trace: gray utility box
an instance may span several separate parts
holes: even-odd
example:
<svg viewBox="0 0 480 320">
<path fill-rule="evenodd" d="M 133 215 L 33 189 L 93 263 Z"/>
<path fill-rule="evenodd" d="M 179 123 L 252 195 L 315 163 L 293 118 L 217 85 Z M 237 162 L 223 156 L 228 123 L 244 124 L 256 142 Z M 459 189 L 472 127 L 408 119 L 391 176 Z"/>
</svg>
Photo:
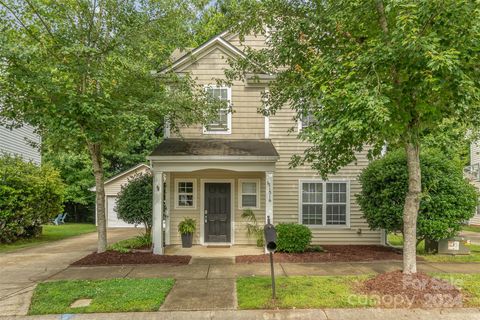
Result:
<svg viewBox="0 0 480 320">
<path fill-rule="evenodd" d="M 469 243 L 470 245 L 470 240 L 469 240 L 465 237 L 458 236 L 452 238 L 440 240 L 438 246 L 438 253 L 441 254 L 463 255 L 467 255 L 470 254 Z"/>
</svg>

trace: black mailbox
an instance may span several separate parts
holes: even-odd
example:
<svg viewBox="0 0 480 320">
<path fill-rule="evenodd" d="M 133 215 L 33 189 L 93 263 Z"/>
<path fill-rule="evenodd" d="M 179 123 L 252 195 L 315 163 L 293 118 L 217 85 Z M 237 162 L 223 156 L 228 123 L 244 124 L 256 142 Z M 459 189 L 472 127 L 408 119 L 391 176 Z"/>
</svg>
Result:
<svg viewBox="0 0 480 320">
<path fill-rule="evenodd" d="M 274 226 L 270 223 L 270 219 L 268 216 L 268 221 L 264 228 L 264 234 L 267 252 L 273 252 L 275 251 L 277 246 L 276 241 L 276 231 Z"/>
</svg>

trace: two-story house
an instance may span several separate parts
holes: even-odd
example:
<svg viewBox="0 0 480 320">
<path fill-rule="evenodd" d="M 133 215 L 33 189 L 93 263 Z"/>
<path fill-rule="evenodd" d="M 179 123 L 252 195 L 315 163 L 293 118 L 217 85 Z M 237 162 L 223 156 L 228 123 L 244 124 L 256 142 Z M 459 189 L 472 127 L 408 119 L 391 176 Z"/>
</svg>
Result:
<svg viewBox="0 0 480 320">
<path fill-rule="evenodd" d="M 224 32 L 177 59 L 160 73 L 175 72 L 179 74 L 189 74 L 209 93 L 225 102 L 225 109 L 219 111 L 218 118 L 206 126 L 198 125 L 182 128 L 177 135 L 166 133 L 166 139 L 148 156 L 154 176 L 153 233 L 154 253 L 163 254 L 163 235 L 167 244 L 181 244 L 181 237 L 177 230 L 178 223 L 186 217 L 194 218 L 197 222 L 197 230 L 193 242 L 200 245 L 221 245 L 254 244 L 256 240 L 248 237 L 244 221 L 241 216 L 244 210 L 251 209 L 262 224 L 269 216 L 273 223 L 299 223 L 309 226 L 313 232 L 313 244 L 380 244 L 384 241 L 382 232 L 370 230 L 355 199 L 361 187 L 357 177 L 368 162 L 366 154 L 358 154 L 358 161 L 342 168 L 338 173 L 324 180 L 308 166 L 290 168 L 289 163 L 293 154 L 302 154 L 308 145 L 296 136 L 308 122 L 296 123 L 294 111 L 286 107 L 273 116 L 267 118 L 258 112 L 262 105 L 262 92 L 268 89 L 268 75 L 258 75 L 254 80 L 236 81 L 229 87 L 218 87 L 215 80 L 225 78 L 224 71 L 230 67 L 227 60 L 242 57 L 245 46 L 256 48 L 265 47 L 265 40 L 259 36 L 247 36 L 242 44 L 237 34 Z M 232 107 L 231 113 L 227 105 Z"/>
</svg>

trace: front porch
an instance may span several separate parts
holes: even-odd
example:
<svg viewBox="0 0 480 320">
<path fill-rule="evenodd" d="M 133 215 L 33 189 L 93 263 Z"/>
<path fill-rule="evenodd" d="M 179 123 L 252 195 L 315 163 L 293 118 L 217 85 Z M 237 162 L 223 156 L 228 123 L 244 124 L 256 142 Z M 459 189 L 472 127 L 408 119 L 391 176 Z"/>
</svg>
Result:
<svg viewBox="0 0 480 320">
<path fill-rule="evenodd" d="M 264 249 L 253 245 L 237 245 L 221 247 L 222 246 L 213 246 L 195 245 L 190 248 L 184 248 L 180 245 L 170 245 L 165 247 L 164 254 L 169 255 L 188 255 L 194 257 L 209 257 L 213 258 L 218 257 L 234 257 L 244 255 L 258 255 L 264 253 Z"/>
<path fill-rule="evenodd" d="M 278 154 L 269 140 L 225 140 L 203 139 L 165 139 L 149 157 L 154 178 L 153 186 L 153 225 L 152 229 L 154 254 L 174 254 L 199 255 L 234 256 L 241 251 L 258 253 L 263 251 L 255 247 L 255 237 L 247 235 L 246 221 L 241 217 L 245 210 L 250 210 L 261 227 L 269 216 L 273 222 L 273 177 Z M 196 229 L 193 240 L 195 247 L 191 249 L 180 248 L 181 237 L 177 229 L 180 222 L 186 218 L 195 219 Z"/>
</svg>

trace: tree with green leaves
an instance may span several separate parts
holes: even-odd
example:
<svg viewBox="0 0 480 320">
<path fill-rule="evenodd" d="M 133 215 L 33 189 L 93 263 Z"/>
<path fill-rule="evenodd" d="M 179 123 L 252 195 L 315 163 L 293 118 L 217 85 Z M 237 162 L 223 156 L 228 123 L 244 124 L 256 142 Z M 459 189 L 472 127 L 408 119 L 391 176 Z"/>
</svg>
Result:
<svg viewBox="0 0 480 320">
<path fill-rule="evenodd" d="M 172 126 L 201 122 L 209 112 L 211 104 L 206 103 L 205 94 L 198 90 L 190 79 L 169 75 L 161 78 L 155 77 L 153 71 L 168 63 L 171 50 L 189 41 L 191 21 L 196 19 L 195 1 L 181 0 L 145 0 L 131 1 L 109 0 L 68 0 L 59 2 L 44 0 L 0 0 L 0 97 L 2 105 L 0 116 L 19 122 L 27 122 L 36 127 L 46 143 L 57 148 L 74 152 L 88 151 L 95 179 L 98 229 L 98 252 L 106 251 L 106 234 L 104 180 L 104 156 L 112 150 L 120 151 L 147 132 L 151 132 L 162 126 L 167 116 Z"/>
<path fill-rule="evenodd" d="M 48 165 L 39 166 L 31 162 L 25 162 L 20 156 L 0 155 L 0 243 L 7 242 L 13 242 L 20 238 L 27 238 L 37 236 L 41 234 L 41 225 L 50 222 L 59 214 L 63 212 L 63 205 L 64 185 L 59 176 L 58 172 L 52 167 Z"/>
<path fill-rule="evenodd" d="M 293 158 L 293 166 L 308 163 L 325 178 L 356 159 L 357 153 L 368 148 L 370 156 L 378 155 L 385 144 L 404 148 L 407 156 L 408 186 L 403 209 L 404 256 L 403 273 L 416 273 L 416 226 L 422 192 L 420 158 L 420 146 L 426 134 L 437 135 L 445 119 L 463 128 L 479 128 L 480 112 L 480 2 L 470 0 L 446 0 L 442 1 L 418 0 L 360 0 L 295 1 L 281 0 L 262 0 L 254 3 L 247 2 L 242 13 L 237 17 L 240 22 L 237 27 L 241 34 L 254 32 L 268 35 L 268 47 L 260 51 L 248 50 L 247 58 L 235 63 L 229 77 L 241 77 L 244 70 L 275 74 L 276 78 L 270 83 L 267 111 L 273 114 L 286 105 L 296 110 L 297 118 L 308 115 L 314 119 L 311 125 L 300 133 L 300 137 L 311 144 L 304 153 Z"/>
<path fill-rule="evenodd" d="M 153 217 L 152 213 L 153 203 L 153 178 L 150 173 L 136 175 L 128 180 L 128 183 L 122 186 L 116 202 L 116 209 L 118 217 L 128 223 L 138 225 L 143 224 L 145 228 L 145 237 L 150 239 L 151 235 L 151 230 Z"/>
<path fill-rule="evenodd" d="M 478 193 L 476 189 L 463 175 L 463 166 L 458 160 L 453 160 L 438 150 L 432 149 L 424 149 L 421 154 L 420 161 L 422 176 L 422 194 L 417 224 L 417 242 L 424 240 L 432 240 L 436 241 L 449 238 L 457 235 L 465 221 L 473 217 L 478 201 Z M 385 157 L 373 161 L 362 172 L 359 179 L 362 185 L 362 191 L 355 196 L 371 229 L 376 230 L 385 230 L 389 232 L 403 232 L 403 219 L 404 201 L 408 188 L 408 179 L 406 155 L 404 148 L 387 153 Z"/>
</svg>

